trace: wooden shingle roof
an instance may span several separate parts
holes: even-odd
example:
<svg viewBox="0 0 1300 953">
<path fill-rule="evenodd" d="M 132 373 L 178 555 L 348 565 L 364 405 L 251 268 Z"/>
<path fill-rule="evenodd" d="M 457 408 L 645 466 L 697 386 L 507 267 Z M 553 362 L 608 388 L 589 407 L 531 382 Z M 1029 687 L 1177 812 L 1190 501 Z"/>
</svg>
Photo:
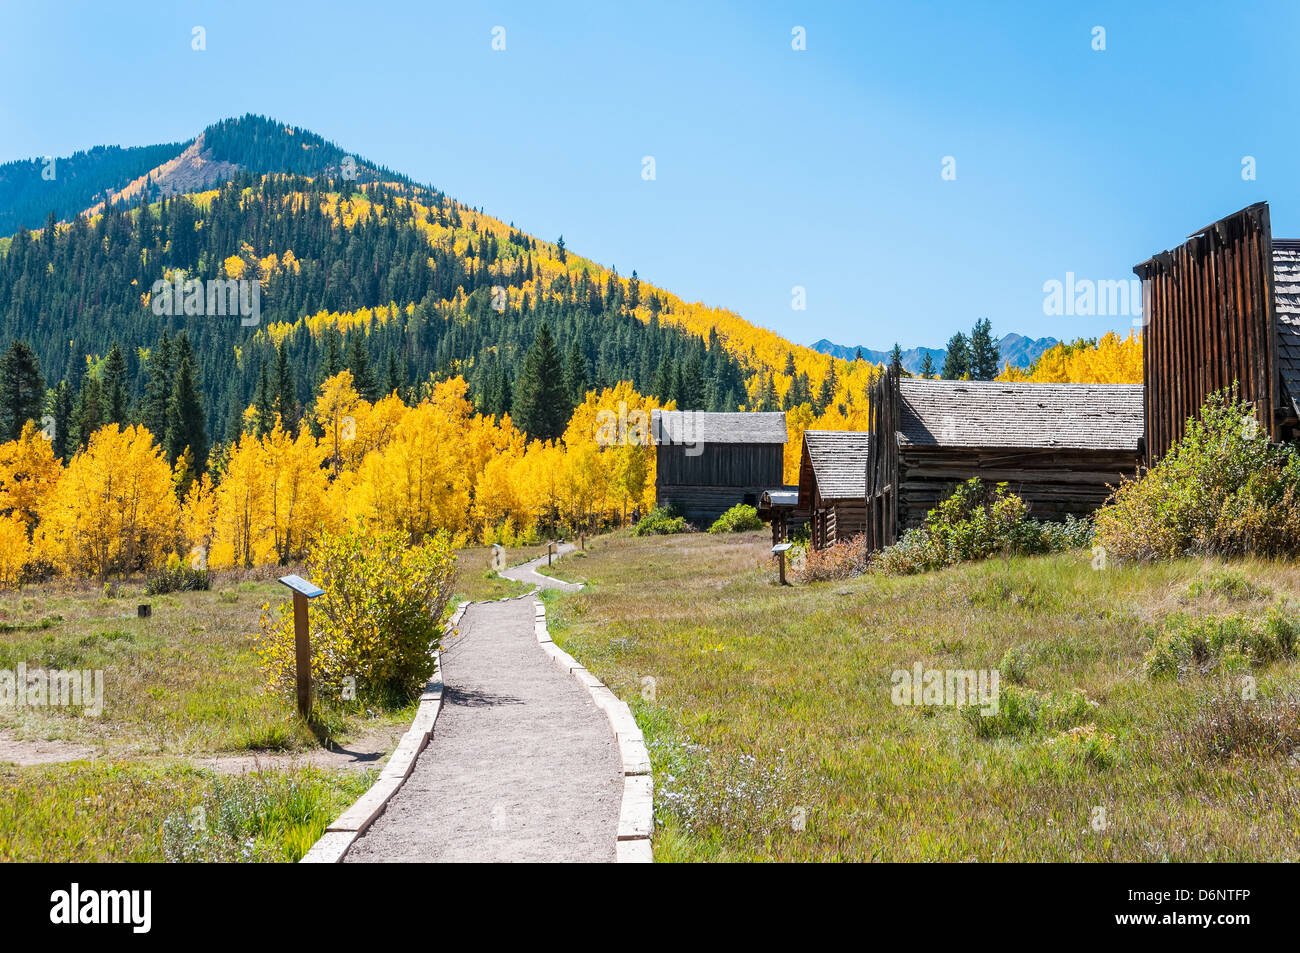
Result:
<svg viewBox="0 0 1300 953">
<path fill-rule="evenodd" d="M 1018 383 L 915 379 L 904 378 L 899 381 L 900 402 L 898 432 L 899 444 L 918 446 L 944 446 L 982 448 L 1137 450 L 1144 433 L 1143 385 L 1111 384 Z"/>
<path fill-rule="evenodd" d="M 805 431 L 803 435 L 803 461 L 801 465 L 799 494 L 800 506 L 811 506 L 813 481 L 822 498 L 830 500 L 864 499 L 870 435 L 865 432 L 841 431 Z"/>
<path fill-rule="evenodd" d="M 1287 391 L 1287 395 L 1296 413 L 1300 416 L 1300 241 L 1274 239 L 1273 243 L 1274 299 L 1277 318 L 1277 353 L 1278 369 Z"/>
<path fill-rule="evenodd" d="M 787 437 L 785 415 L 781 412 L 754 412 L 714 413 L 699 411 L 669 411 L 654 409 L 651 413 L 651 434 L 655 445 L 666 444 L 727 443 L 736 444 L 785 444 Z"/>
</svg>

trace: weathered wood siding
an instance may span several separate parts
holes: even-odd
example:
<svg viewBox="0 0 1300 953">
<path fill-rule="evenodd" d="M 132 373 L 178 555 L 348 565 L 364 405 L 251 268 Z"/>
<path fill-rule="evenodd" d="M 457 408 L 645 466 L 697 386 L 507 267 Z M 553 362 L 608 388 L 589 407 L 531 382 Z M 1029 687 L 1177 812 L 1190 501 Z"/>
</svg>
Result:
<svg viewBox="0 0 1300 953">
<path fill-rule="evenodd" d="M 705 443 L 696 457 L 687 455 L 687 446 L 659 444 L 656 457 L 656 498 L 659 505 L 674 505 L 692 522 L 712 521 L 734 505 L 743 502 L 756 507 L 762 492 L 783 485 L 783 444 L 749 444 Z"/>
<path fill-rule="evenodd" d="M 1277 330 L 1274 306 L 1274 278 L 1271 228 L 1267 204 L 1259 203 L 1225 218 L 1180 245 L 1133 268 L 1143 282 L 1145 421 L 1147 463 L 1157 461 L 1184 433 L 1187 419 L 1196 415 L 1208 394 L 1238 383 L 1242 399 L 1254 403 L 1261 431 L 1280 441 L 1282 420 L 1294 416 L 1286 405 L 1277 370 Z"/>
<path fill-rule="evenodd" d="M 906 447 L 900 449 L 898 477 L 900 509 L 896 516 L 899 533 L 922 524 L 927 513 L 950 495 L 958 484 L 975 477 L 990 483 L 1007 482 L 1009 490 L 1028 502 L 1030 515 L 1037 519 L 1059 521 L 1069 516 L 1087 516 L 1103 504 L 1124 476 L 1133 477 L 1141 461 L 1138 452 L 1087 450 L 1042 450 Z"/>
</svg>

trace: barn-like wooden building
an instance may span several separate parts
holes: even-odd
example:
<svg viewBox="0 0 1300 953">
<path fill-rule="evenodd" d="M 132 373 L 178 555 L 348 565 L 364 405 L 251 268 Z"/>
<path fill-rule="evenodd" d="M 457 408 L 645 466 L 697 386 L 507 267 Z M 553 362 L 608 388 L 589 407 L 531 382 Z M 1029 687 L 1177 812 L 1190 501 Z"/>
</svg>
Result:
<svg viewBox="0 0 1300 953">
<path fill-rule="evenodd" d="M 866 527 L 866 503 L 864 475 L 868 467 L 870 436 L 865 432 L 837 431 L 804 431 L 798 490 L 798 508 L 810 514 L 810 542 L 813 548 L 820 549 L 862 534 Z"/>
<path fill-rule="evenodd" d="M 658 505 L 672 505 L 690 521 L 699 524 L 710 523 L 738 502 L 757 507 L 762 492 L 782 485 L 784 451 L 787 433 L 784 413 L 719 413 L 653 410 L 651 416 L 651 435 L 656 448 L 656 498 Z"/>
<path fill-rule="evenodd" d="M 1134 267 L 1143 284 L 1143 315 L 1146 454 L 1149 463 L 1159 459 L 1184 433 L 1186 420 L 1196 415 L 1209 393 L 1237 384 L 1243 399 L 1254 404 L 1261 433 L 1278 442 L 1295 439 L 1300 422 L 1300 241 L 1272 239 L 1268 204 L 1259 202 L 1203 228 L 1178 247 L 1158 254 Z"/>
<path fill-rule="evenodd" d="M 903 378 L 891 369 L 873 385 L 870 398 L 871 439 L 866 473 L 867 545 L 871 551 L 893 544 L 905 530 L 920 525 L 928 511 L 949 495 L 956 484 L 975 477 L 990 482 L 1004 482 L 1030 505 L 1030 515 L 1043 520 L 1090 513 L 1103 503 L 1122 476 L 1134 476 L 1143 454 L 1143 389 L 1141 385 L 1058 384 L 986 382 Z"/>
</svg>

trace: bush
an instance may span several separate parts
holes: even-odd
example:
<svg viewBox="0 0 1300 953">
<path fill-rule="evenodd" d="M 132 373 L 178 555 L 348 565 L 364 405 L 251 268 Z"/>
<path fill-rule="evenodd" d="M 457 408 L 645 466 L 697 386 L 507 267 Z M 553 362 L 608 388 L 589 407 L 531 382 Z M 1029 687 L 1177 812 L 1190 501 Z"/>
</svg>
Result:
<svg viewBox="0 0 1300 953">
<path fill-rule="evenodd" d="M 1166 620 L 1162 631 L 1151 633 L 1152 647 L 1144 656 L 1143 667 L 1148 679 L 1178 679 L 1191 674 L 1230 673 L 1284 659 L 1295 659 L 1300 628 L 1276 609 L 1262 620 L 1239 615 L 1220 617 L 1209 616 L 1197 618 L 1174 616 Z"/>
<path fill-rule="evenodd" d="M 754 507 L 741 503 L 733 506 L 718 518 L 710 528 L 709 533 L 745 532 L 762 529 L 764 524 Z"/>
<path fill-rule="evenodd" d="M 889 575 L 925 572 L 966 561 L 982 559 L 997 555 L 1034 555 L 1087 545 L 1093 530 L 1089 521 L 1071 517 L 1059 525 L 1030 519 L 1026 502 L 1010 492 L 1005 483 L 990 485 L 974 478 L 957 487 L 952 496 L 928 513 L 924 525 L 907 531 L 897 543 L 875 554 L 870 567 L 873 571 Z"/>
<path fill-rule="evenodd" d="M 1191 722 L 1179 721 L 1173 729 L 1173 743 L 1179 751 L 1189 750 L 1211 759 L 1224 759 L 1236 754 L 1264 757 L 1286 757 L 1300 745 L 1300 696 L 1292 694 L 1268 701 L 1243 699 L 1239 691 L 1211 697 Z"/>
<path fill-rule="evenodd" d="M 687 532 L 687 525 L 684 517 L 675 515 L 671 507 L 656 507 L 648 512 L 632 529 L 632 534 L 639 537 L 651 535 L 665 535 Z"/>
<path fill-rule="evenodd" d="M 209 591 L 211 583 L 207 570 L 193 568 L 180 561 L 178 557 L 173 556 L 162 570 L 145 581 L 144 591 L 146 595 L 153 596 L 180 591 Z"/>
<path fill-rule="evenodd" d="M 1063 732 L 1049 742 L 1051 749 L 1068 761 L 1075 762 L 1096 770 L 1101 770 L 1110 766 L 1114 760 L 1112 752 L 1114 737 L 1106 732 L 1097 730 L 1095 724 L 1089 723 Z"/>
<path fill-rule="evenodd" d="M 978 706 L 968 706 L 961 709 L 962 716 L 973 729 L 976 735 L 985 738 L 1025 736 L 1046 729 L 1058 730 L 1076 725 L 1088 718 L 1097 704 L 1088 700 L 1083 692 L 1076 690 L 1058 693 L 1036 691 L 1032 689 L 1007 685 L 1000 688 L 998 695 L 998 711 L 986 716 Z"/>
<path fill-rule="evenodd" d="M 1158 463 L 1135 479 L 1125 479 L 1109 504 L 1097 513 L 1097 542 L 1113 558 L 1145 560 L 1172 558 L 1184 555 L 1235 555 L 1294 556 L 1300 554 L 1300 458 L 1293 446 L 1272 446 L 1255 425 L 1254 412 L 1232 389 L 1209 395 L 1198 417 L 1188 421 L 1186 436 Z"/>
<path fill-rule="evenodd" d="M 455 582 L 456 562 L 449 537 L 444 532 L 409 546 L 403 533 L 355 532 L 320 537 L 308 555 L 308 575 L 325 593 L 311 602 L 312 681 L 323 697 L 340 697 L 347 678 L 353 679 L 357 697 L 392 706 L 404 704 L 420 693 L 434 669 L 433 653 L 439 646 Z M 285 602 L 275 616 L 265 612 L 262 621 L 262 657 L 272 685 L 289 696 L 294 691 L 294 645 L 292 607 Z"/>
<path fill-rule="evenodd" d="M 809 547 L 791 550 L 794 579 L 806 583 L 821 581 L 846 579 L 862 574 L 865 570 L 867 562 L 864 552 L 864 541 L 860 536 L 853 539 L 840 541 L 819 551 Z"/>
</svg>

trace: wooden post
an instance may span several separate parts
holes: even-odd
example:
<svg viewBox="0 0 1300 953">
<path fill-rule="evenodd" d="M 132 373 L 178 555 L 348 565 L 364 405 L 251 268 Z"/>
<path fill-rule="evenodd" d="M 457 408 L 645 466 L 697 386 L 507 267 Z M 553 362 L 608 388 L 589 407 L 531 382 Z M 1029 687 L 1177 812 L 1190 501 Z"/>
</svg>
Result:
<svg viewBox="0 0 1300 953">
<path fill-rule="evenodd" d="M 549 568 L 552 564 L 552 555 L 555 544 L 552 542 L 548 542 L 547 547 L 547 564 Z"/>
<path fill-rule="evenodd" d="M 777 556 L 779 567 L 779 585 L 783 586 L 788 585 L 785 572 L 785 560 L 786 552 L 793 547 L 791 543 L 780 543 L 773 546 L 771 552 Z"/>
<path fill-rule="evenodd" d="M 304 719 L 309 718 L 312 706 L 311 689 L 311 655 L 308 618 L 308 600 L 324 594 L 323 590 L 297 575 L 282 577 L 279 581 L 293 592 L 295 646 L 295 674 L 297 709 Z"/>
<path fill-rule="evenodd" d="M 309 716 L 311 709 L 311 655 L 308 624 L 308 600 L 302 593 L 293 592 L 294 615 L 296 691 L 298 712 L 305 718 Z"/>
</svg>

